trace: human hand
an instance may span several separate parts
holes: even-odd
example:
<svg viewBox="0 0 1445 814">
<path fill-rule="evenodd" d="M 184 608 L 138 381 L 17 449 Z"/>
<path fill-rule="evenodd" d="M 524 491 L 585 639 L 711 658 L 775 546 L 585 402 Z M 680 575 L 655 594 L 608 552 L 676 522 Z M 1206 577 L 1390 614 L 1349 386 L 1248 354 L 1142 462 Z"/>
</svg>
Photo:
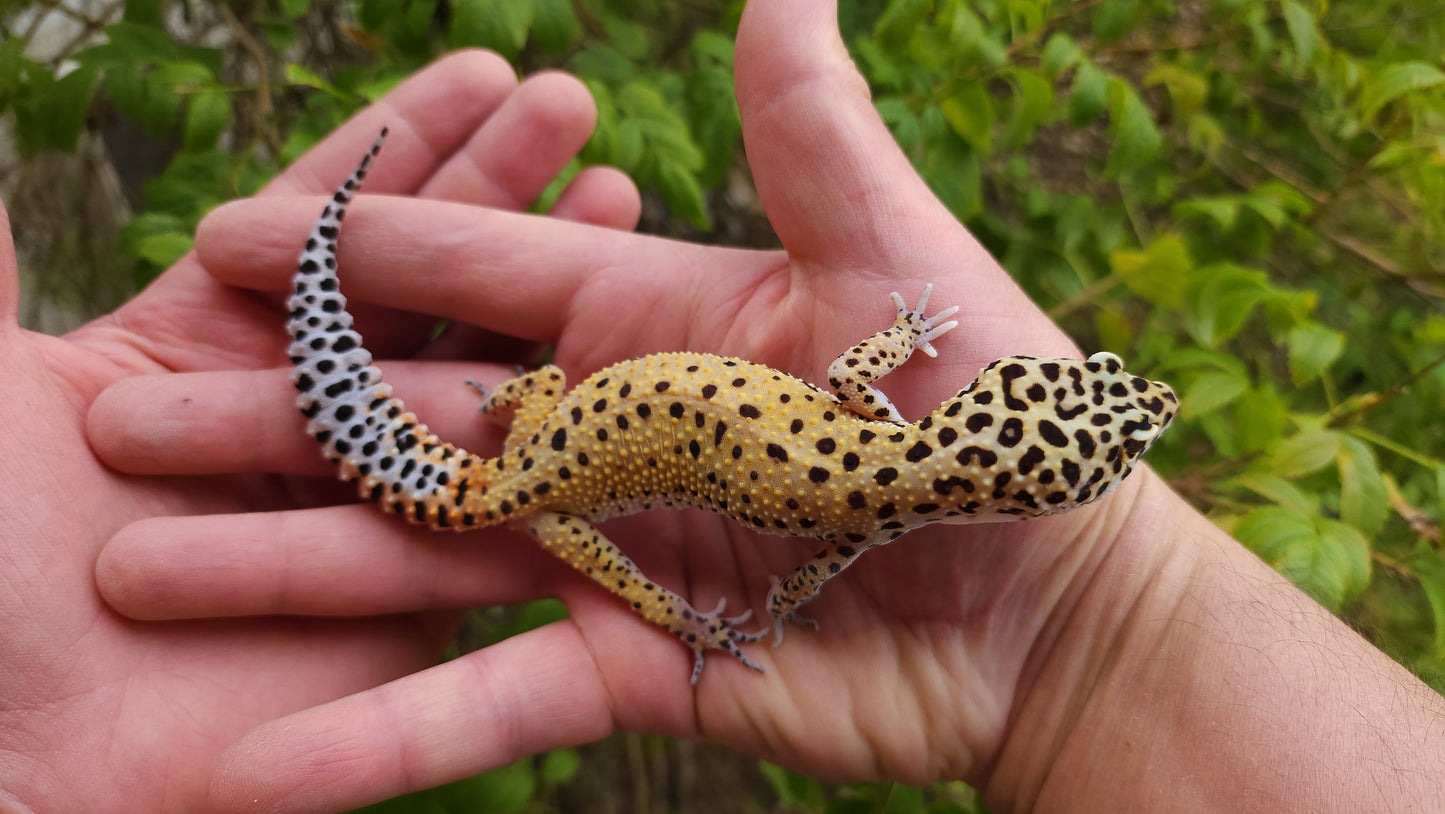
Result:
<svg viewBox="0 0 1445 814">
<path fill-rule="evenodd" d="M 497 603 L 550 594 L 564 597 L 573 618 L 461 659 L 255 730 L 232 752 L 217 788 L 218 802 L 261 799 L 286 807 L 350 805 L 477 771 L 547 747 L 591 741 L 616 728 L 716 739 L 823 776 L 977 779 L 1001 741 L 1021 670 L 1060 593 L 1124 524 L 1136 494 L 1127 487 L 1100 506 L 1051 521 L 922 531 L 866 557 L 809 609 L 823 626 L 817 634 L 795 633 L 780 650 L 749 649 L 770 671 L 764 679 L 714 657 L 696 697 L 686 683 L 689 653 L 634 618 L 624 606 L 504 532 L 488 531 L 459 540 L 405 528 L 368 506 L 158 519 L 125 530 L 108 547 L 99 574 L 108 598 L 124 613 L 146 619 L 273 614 L 363 616 Z M 355 302 L 382 302 L 557 346 L 556 361 L 577 378 L 610 362 L 654 351 L 690 349 L 742 356 L 817 380 L 835 354 L 890 322 L 889 291 L 912 297 L 932 281 L 935 303 L 964 308 L 939 360 L 916 359 L 882 383 L 906 416 L 918 416 L 967 383 L 984 363 L 1006 354 L 1070 355 L 1076 352 L 928 191 L 879 121 L 823 6 L 753 3 L 739 37 L 737 89 L 759 193 L 787 252 L 717 249 L 439 202 L 362 194 L 348 213 L 339 258 L 345 293 Z M 122 384 L 97 405 L 92 436 L 106 461 L 128 472 L 325 472 L 292 411 L 285 371 L 167 377 Z M 755 537 L 716 515 L 654 512 L 612 524 L 609 531 L 653 578 L 686 594 L 698 606 L 761 601 L 771 574 L 783 574 L 812 553 L 813 543 Z M 297 198 L 239 202 L 214 212 L 201 229 L 199 251 L 206 270 L 224 283 L 283 291 L 318 203 Z M 461 382 L 476 366 L 393 363 L 382 365 L 399 395 L 444 437 L 483 453 L 492 439 Z M 396 346 L 361 316 L 362 332 L 379 357 L 396 357 Z M 386 176 L 389 150 L 372 175 Z"/>
<path fill-rule="evenodd" d="M 95 563 L 103 544 L 126 525 L 153 516 L 274 510 L 296 505 L 312 479 L 266 477 L 136 478 L 107 469 L 94 458 L 85 438 L 86 414 L 97 394 L 117 382 L 187 380 L 186 371 L 274 367 L 287 341 L 275 318 L 278 299 L 220 285 L 189 255 L 123 308 L 62 338 L 38 335 L 17 328 L 17 261 L 11 243 L 0 244 L 0 334 L 6 464 L 0 471 L 1 614 L 7 620 L 0 648 L 0 810 L 197 810 L 203 806 L 217 759 L 224 748 L 260 722 L 426 667 L 454 627 L 455 614 L 422 613 L 383 620 L 261 619 L 140 625 L 107 607 L 96 590 Z M 493 55 L 465 52 L 420 72 L 291 167 L 255 199 L 259 202 L 328 193 L 383 121 L 400 137 L 376 183 L 378 191 L 507 207 L 524 206 L 572 157 L 591 132 L 594 112 L 587 90 L 567 76 L 540 76 L 518 87 L 511 67 Z M 610 227 L 633 228 L 639 201 L 630 181 L 613 170 L 594 170 L 576 178 L 553 215 Z M 382 348 L 400 354 L 422 342 L 433 320 L 372 307 L 369 318 L 390 328 L 373 334 Z M 212 427 L 242 451 L 256 427 Z"/>
</svg>

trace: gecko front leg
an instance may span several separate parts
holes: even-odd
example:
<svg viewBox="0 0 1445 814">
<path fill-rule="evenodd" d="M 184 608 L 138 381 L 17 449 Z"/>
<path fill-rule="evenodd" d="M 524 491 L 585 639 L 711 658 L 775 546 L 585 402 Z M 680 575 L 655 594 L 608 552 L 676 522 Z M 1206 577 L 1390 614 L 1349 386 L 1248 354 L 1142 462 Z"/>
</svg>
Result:
<svg viewBox="0 0 1445 814">
<path fill-rule="evenodd" d="M 813 620 L 799 615 L 797 611 L 820 591 L 824 583 L 847 568 L 866 550 L 885 543 L 892 538 L 892 532 L 881 532 L 873 538 L 860 543 L 833 542 L 802 564 L 784 579 L 774 578 L 765 603 L 768 612 L 774 621 L 774 647 L 781 645 L 785 624 L 790 623 L 816 629 L 819 625 Z"/>
<path fill-rule="evenodd" d="M 957 321 L 947 319 L 959 310 L 955 305 L 929 318 L 924 315 L 933 284 L 927 284 L 916 306 L 911 312 L 897 292 L 889 294 L 898 312 L 892 326 L 867 338 L 839 356 L 828 368 L 828 383 L 846 407 L 859 416 L 901 425 L 907 423 L 883 393 L 872 387 L 871 383 L 902 365 L 916 348 L 932 358 L 938 354 L 930 342 L 958 325 Z"/>
</svg>

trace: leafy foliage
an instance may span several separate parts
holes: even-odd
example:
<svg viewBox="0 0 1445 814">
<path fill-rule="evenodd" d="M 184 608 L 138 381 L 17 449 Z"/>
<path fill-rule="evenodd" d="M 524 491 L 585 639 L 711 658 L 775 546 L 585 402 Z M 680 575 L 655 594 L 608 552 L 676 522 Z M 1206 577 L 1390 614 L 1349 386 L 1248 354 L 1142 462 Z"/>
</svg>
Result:
<svg viewBox="0 0 1445 814">
<path fill-rule="evenodd" d="M 930 187 L 1085 348 L 1113 350 L 1183 393 L 1184 415 L 1150 455 L 1152 464 L 1211 518 L 1438 688 L 1445 689 L 1445 570 L 1439 527 L 1445 515 L 1445 174 L 1445 20 L 1428 0 L 1222 0 L 1185 4 L 1153 0 L 845 0 L 839 14 L 844 37 L 872 88 L 877 109 Z M 0 41 L 0 112 L 12 112 L 21 151 L 72 149 L 87 127 L 87 112 L 102 102 L 178 147 L 175 160 L 147 189 L 148 207 L 128 228 L 126 246 L 154 272 L 187 249 L 196 220 L 215 203 L 249 192 L 354 111 L 445 48 L 492 47 L 528 70 L 556 66 L 580 75 L 597 99 L 600 122 L 580 161 L 621 166 L 672 213 L 650 228 L 707 237 L 727 227 L 720 188 L 740 161 L 738 116 L 731 89 L 732 39 L 741 3 L 721 0 L 677 6 L 656 0 L 360 0 L 354 28 L 338 27 L 295 0 L 263 4 L 246 21 L 218 12 L 240 46 L 228 52 L 172 37 L 154 0 L 130 3 L 102 41 L 73 53 L 68 74 L 24 56 L 21 38 Z M 929 801 L 911 791 L 867 785 L 831 792 L 814 781 L 764 767 L 783 804 L 807 810 L 972 811 L 974 802 L 941 790 Z M 496 784 L 554 782 L 532 764 L 500 770 Z M 320 55 L 316 45 L 338 31 L 347 47 Z"/>
</svg>

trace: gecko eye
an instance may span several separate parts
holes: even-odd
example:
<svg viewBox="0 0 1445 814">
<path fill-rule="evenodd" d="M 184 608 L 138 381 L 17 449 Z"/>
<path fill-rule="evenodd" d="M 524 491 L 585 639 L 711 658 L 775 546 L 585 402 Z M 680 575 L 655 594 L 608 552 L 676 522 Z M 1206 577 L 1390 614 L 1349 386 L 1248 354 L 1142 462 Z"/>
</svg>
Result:
<svg viewBox="0 0 1445 814">
<path fill-rule="evenodd" d="M 1088 357 L 1086 361 L 1093 363 L 1098 363 L 1111 372 L 1123 369 L 1124 365 L 1122 360 L 1118 355 L 1105 351 L 1100 351 Z"/>
</svg>

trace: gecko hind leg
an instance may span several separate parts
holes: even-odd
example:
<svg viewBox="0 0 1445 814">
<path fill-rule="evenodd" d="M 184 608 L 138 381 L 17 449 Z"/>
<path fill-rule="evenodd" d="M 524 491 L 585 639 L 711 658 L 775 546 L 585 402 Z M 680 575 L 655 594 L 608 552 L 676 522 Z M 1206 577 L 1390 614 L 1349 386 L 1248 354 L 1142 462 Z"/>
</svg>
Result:
<svg viewBox="0 0 1445 814">
<path fill-rule="evenodd" d="M 560 512 L 540 511 L 515 521 L 513 525 L 524 529 L 547 550 L 625 601 L 644 619 L 666 630 L 689 647 L 695 655 L 691 681 L 694 685 L 700 677 L 706 651 L 721 650 L 737 658 L 743 665 L 760 673 L 765 671 L 743 653 L 739 645 L 758 641 L 766 635 L 767 629 L 745 634 L 736 628 L 751 618 L 751 611 L 732 617 L 723 617 L 724 601 L 711 612 L 698 611 L 679 595 L 651 581 L 620 549 L 583 517 Z"/>
<path fill-rule="evenodd" d="M 501 383 L 494 388 L 489 388 L 471 379 L 466 380 L 466 385 L 476 390 L 484 398 L 479 411 L 490 419 L 503 423 L 510 413 L 511 423 L 504 445 L 504 452 L 519 450 L 528 439 L 541 430 L 549 416 L 566 393 L 566 378 L 562 370 L 554 365 L 547 365 L 529 373 L 519 371 L 517 375 Z"/>
</svg>

